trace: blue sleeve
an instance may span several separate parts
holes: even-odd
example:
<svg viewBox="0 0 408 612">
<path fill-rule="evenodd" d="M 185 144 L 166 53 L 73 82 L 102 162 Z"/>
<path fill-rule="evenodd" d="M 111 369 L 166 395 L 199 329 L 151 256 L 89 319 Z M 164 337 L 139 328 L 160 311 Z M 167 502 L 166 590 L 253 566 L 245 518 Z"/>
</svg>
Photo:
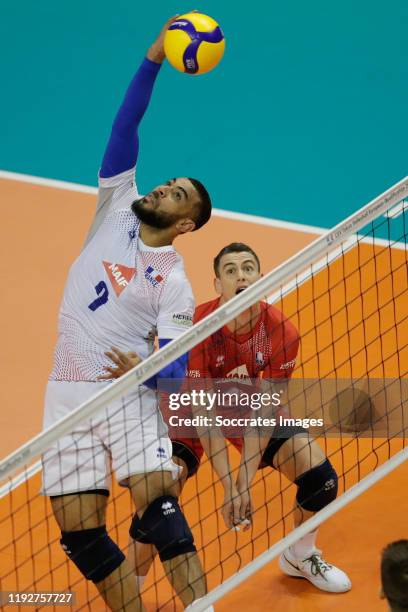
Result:
<svg viewBox="0 0 408 612">
<path fill-rule="evenodd" d="M 152 389 L 157 389 L 158 379 L 175 379 L 178 381 L 172 390 L 177 392 L 181 385 L 182 380 L 185 378 L 188 361 L 188 352 L 187 352 L 158 372 L 156 375 L 145 381 L 145 385 Z M 159 348 L 165 347 L 172 339 L 159 339 Z"/>
<path fill-rule="evenodd" d="M 109 141 L 103 159 L 100 172 L 101 178 L 108 178 L 121 173 L 135 166 L 139 149 L 138 128 L 148 106 L 155 81 L 161 65 L 145 58 L 130 84 L 123 101 L 114 121 Z"/>
</svg>

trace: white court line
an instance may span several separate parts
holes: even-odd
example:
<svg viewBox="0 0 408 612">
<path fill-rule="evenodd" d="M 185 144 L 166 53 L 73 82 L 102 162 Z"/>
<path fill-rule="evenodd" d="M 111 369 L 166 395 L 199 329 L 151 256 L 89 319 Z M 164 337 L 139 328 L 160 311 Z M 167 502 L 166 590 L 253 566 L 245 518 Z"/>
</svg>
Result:
<svg viewBox="0 0 408 612">
<path fill-rule="evenodd" d="M 218 217 L 260 225 L 316 235 L 321 235 L 328 231 L 329 228 L 325 228 L 292 222 L 255 215 L 215 208 L 213 208 L 213 215 Z M 59 180 L 0 170 L 0 179 L 10 180 L 38 185 L 47 187 L 93 195 L 97 195 L 98 189 L 95 187 Z M 404 201 L 383 215 L 392 218 L 399 216 L 406 208 Z M 368 238 L 363 239 L 362 241 L 381 246 L 389 246 L 390 240 L 379 238 Z M 395 242 L 391 247 L 401 250 L 407 249 L 405 243 Z"/>
<path fill-rule="evenodd" d="M 214 208 L 213 211 L 214 216 L 261 225 L 274 227 L 318 235 L 324 234 L 327 230 L 326 228 L 317 227 L 290 222 L 253 215 Z M 0 170 L 0 179 L 10 180 L 38 185 L 53 188 L 95 195 L 98 193 L 98 188 L 85 185 L 23 174 Z"/>
<path fill-rule="evenodd" d="M 306 225 L 294 222 L 291 222 L 260 216 L 214 208 L 213 213 L 214 215 L 228 219 L 261 225 L 275 227 L 283 229 L 316 235 L 321 235 L 327 232 L 327 228 L 324 228 Z"/>
<path fill-rule="evenodd" d="M 8 180 L 26 183 L 59 189 L 89 194 L 96 195 L 98 191 L 97 187 L 93 187 L 64 181 L 51 179 L 23 174 L 0 170 L 0 179 Z"/>
</svg>

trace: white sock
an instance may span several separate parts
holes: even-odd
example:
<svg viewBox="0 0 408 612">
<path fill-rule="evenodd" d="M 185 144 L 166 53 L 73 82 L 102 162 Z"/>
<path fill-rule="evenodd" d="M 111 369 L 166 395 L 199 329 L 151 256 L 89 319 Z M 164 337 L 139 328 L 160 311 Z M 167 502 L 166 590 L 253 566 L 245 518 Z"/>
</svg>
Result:
<svg viewBox="0 0 408 612">
<path fill-rule="evenodd" d="M 206 608 L 205 607 L 205 612 L 214 612 L 214 607 L 211 605 Z M 191 610 L 191 608 L 193 604 L 189 604 L 185 609 L 186 612 L 189 610 Z M 202 598 L 198 598 L 192 603 L 195 603 L 199 601 L 201 601 Z"/>
<path fill-rule="evenodd" d="M 142 589 L 144 583 L 146 579 L 146 576 L 136 576 L 136 579 L 138 587 L 138 588 L 139 593 Z"/>
<path fill-rule="evenodd" d="M 316 547 L 316 539 L 318 530 L 316 530 L 307 534 L 298 540 L 295 544 L 290 547 L 292 552 L 296 558 L 300 559 L 304 559 L 311 555 L 315 551 Z"/>
</svg>

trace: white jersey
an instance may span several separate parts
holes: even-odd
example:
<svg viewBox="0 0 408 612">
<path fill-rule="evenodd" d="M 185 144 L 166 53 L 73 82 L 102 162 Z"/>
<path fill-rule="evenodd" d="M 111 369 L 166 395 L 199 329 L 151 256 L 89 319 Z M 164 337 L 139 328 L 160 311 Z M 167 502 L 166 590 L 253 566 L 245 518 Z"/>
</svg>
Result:
<svg viewBox="0 0 408 612">
<path fill-rule="evenodd" d="M 194 300 L 190 284 L 185 273 L 182 259 L 172 246 L 153 248 L 144 245 L 139 236 L 139 221 L 130 208 L 132 202 L 140 197 L 134 181 L 134 168 L 111 178 L 100 178 L 97 212 L 84 248 L 70 269 L 59 314 L 58 338 L 50 380 L 79 381 L 96 381 L 98 376 L 107 372 L 102 367 L 112 364 L 104 353 L 114 345 L 125 351 L 133 350 L 144 360 L 153 350 L 154 337 L 175 338 L 191 325 L 194 308 Z"/>
</svg>

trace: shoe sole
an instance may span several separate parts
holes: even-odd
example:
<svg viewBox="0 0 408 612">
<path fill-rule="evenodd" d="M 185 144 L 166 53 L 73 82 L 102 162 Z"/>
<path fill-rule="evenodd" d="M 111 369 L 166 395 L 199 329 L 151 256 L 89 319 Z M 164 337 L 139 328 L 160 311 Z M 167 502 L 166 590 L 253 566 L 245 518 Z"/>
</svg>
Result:
<svg viewBox="0 0 408 612">
<path fill-rule="evenodd" d="M 297 578 L 302 578 L 308 581 L 316 588 L 320 590 L 325 592 L 336 593 L 343 593 L 348 592 L 351 588 L 351 584 L 346 587 L 342 590 L 332 590 L 328 588 L 326 589 L 322 588 L 321 586 L 314 583 L 310 578 L 306 576 L 299 570 L 293 567 L 286 559 L 283 555 L 279 559 L 279 566 L 283 573 L 289 576 Z"/>
</svg>

